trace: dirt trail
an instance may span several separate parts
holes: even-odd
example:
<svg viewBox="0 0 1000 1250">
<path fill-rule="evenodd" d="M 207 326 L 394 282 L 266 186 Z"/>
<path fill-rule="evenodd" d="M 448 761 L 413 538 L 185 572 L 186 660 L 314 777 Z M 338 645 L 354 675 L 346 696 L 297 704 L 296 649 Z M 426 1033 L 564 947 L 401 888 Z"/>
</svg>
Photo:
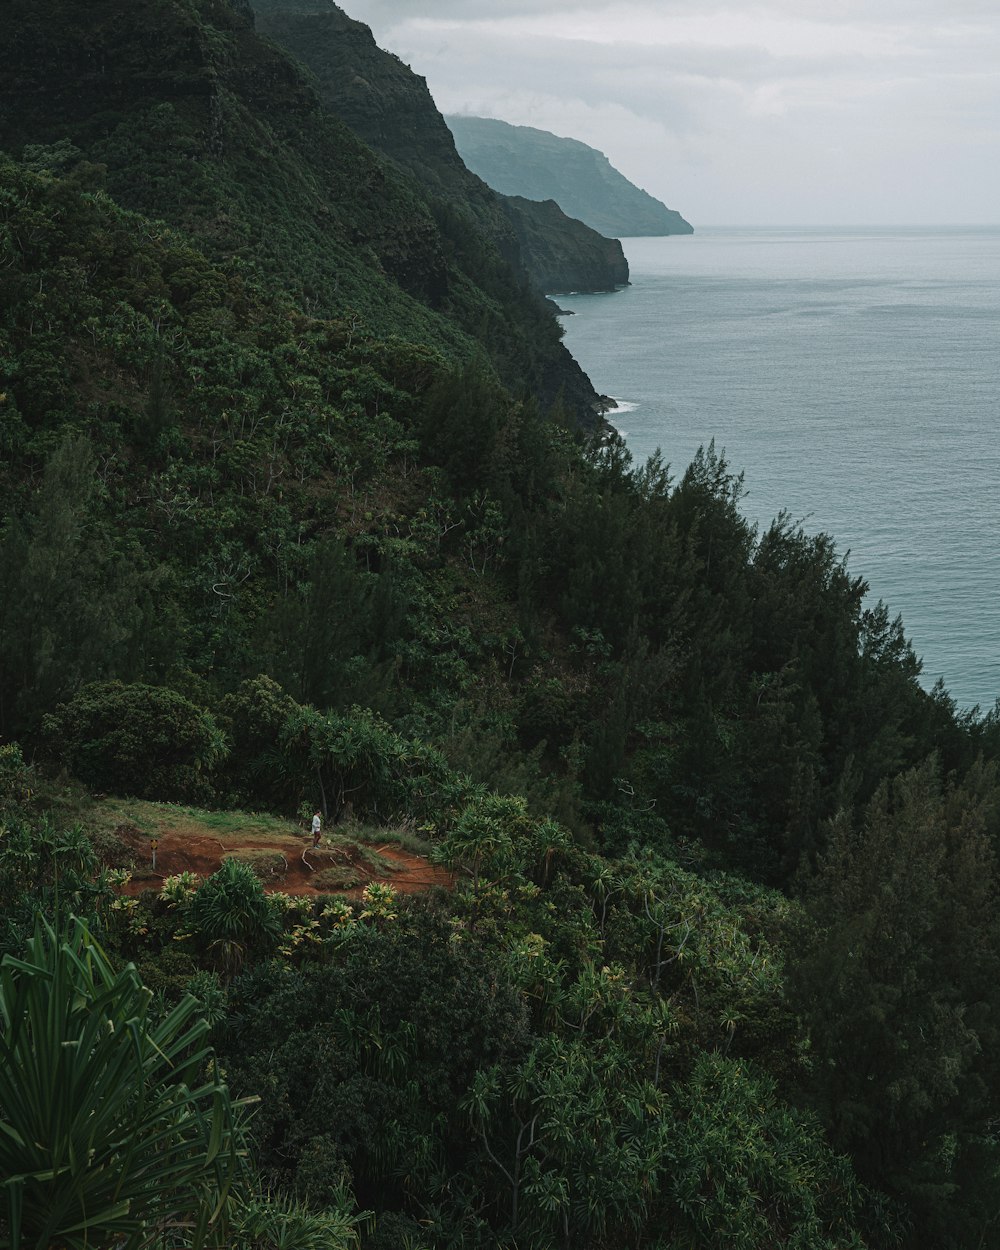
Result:
<svg viewBox="0 0 1000 1250">
<path fill-rule="evenodd" d="M 125 826 L 115 831 L 144 867 L 136 871 L 123 892 L 133 896 L 148 888 L 158 888 L 164 878 L 186 871 L 196 872 L 203 881 L 220 867 L 226 853 L 273 852 L 274 869 L 263 878 L 265 891 L 282 891 L 290 895 L 336 894 L 347 897 L 358 897 L 370 882 L 384 882 L 401 893 L 419 892 L 436 886 L 451 887 L 454 876 L 446 869 L 430 863 L 428 859 L 391 844 L 320 846 L 318 854 L 312 850 L 311 839 L 290 835 L 283 837 L 255 837 L 245 840 L 233 835 L 219 837 L 194 829 L 162 831 L 158 837 L 156 871 L 150 871 L 150 837 L 137 828 Z M 344 887 L 314 884 L 317 873 L 334 868 L 341 871 L 345 879 L 358 882 Z M 387 864 L 388 870 L 380 871 L 371 864 L 371 851 Z"/>
</svg>

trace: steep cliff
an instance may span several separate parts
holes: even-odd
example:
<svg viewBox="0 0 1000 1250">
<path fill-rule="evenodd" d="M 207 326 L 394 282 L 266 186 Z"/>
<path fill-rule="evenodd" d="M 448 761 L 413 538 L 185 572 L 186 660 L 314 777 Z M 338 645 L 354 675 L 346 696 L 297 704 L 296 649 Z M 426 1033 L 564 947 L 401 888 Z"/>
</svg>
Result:
<svg viewBox="0 0 1000 1250">
<path fill-rule="evenodd" d="M 612 166 L 605 154 L 575 139 L 563 138 L 531 127 L 514 126 L 500 120 L 463 116 L 446 117 L 460 154 L 466 165 L 497 191 L 535 201 L 554 199 L 566 213 L 603 233 L 619 237 L 694 233 L 692 227 L 678 214 L 629 181 Z"/>
<path fill-rule="evenodd" d="M 619 243 L 582 226 L 553 205 L 542 208 L 526 200 L 506 201 L 467 169 L 456 149 L 452 133 L 435 105 L 425 82 L 394 55 L 377 47 L 370 29 L 327 0 L 255 0 L 258 30 L 277 41 L 313 72 L 323 103 L 366 142 L 412 174 L 434 195 L 469 214 L 478 228 L 508 262 L 524 271 L 539 290 L 609 290 L 628 281 L 627 263 Z"/>
<path fill-rule="evenodd" d="M 420 176 L 424 182 L 448 193 L 461 186 L 465 194 L 485 204 L 493 200 L 478 179 L 469 177 L 450 130 L 430 97 L 425 79 L 415 74 L 395 55 L 378 47 L 368 26 L 352 18 L 330 0 L 253 0 L 257 30 L 281 45 L 312 71 L 323 102 L 365 142 Z"/>
<path fill-rule="evenodd" d="M 38 168 L 58 168 L 109 192 L 120 204 L 184 229 L 213 257 L 269 275 L 300 307 L 317 316 L 348 315 L 382 334 L 431 345 L 456 363 L 488 357 L 500 377 L 519 392 L 526 387 L 547 405 L 561 395 L 581 423 L 592 422 L 600 404 L 588 380 L 560 342 L 560 327 L 540 296 L 527 291 L 498 254 L 460 222 L 452 221 L 412 177 L 378 156 L 322 104 L 306 74 L 280 47 L 256 33 L 245 4 L 216 0 L 94 0 L 84 8 L 73 0 L 52 0 L 43 7 L 25 0 L 11 0 L 5 12 L 9 70 L 0 81 L 0 149 L 28 155 Z"/>
<path fill-rule="evenodd" d="M 520 243 L 525 263 L 541 288 L 552 293 L 610 290 L 628 283 L 629 271 L 618 240 L 604 238 L 579 221 L 567 217 L 553 200 L 537 202 L 517 197 L 505 197 L 505 202 Z M 594 283 L 597 274 L 603 275 L 599 285 Z"/>
</svg>

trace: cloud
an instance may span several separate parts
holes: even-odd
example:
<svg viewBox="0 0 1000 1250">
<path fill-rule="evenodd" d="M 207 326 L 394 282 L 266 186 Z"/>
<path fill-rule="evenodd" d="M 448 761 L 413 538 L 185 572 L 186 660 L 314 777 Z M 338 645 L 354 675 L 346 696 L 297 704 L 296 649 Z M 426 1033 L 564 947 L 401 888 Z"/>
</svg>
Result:
<svg viewBox="0 0 1000 1250">
<path fill-rule="evenodd" d="M 941 0 L 840 0 L 835 6 L 828 0 L 769 0 L 751 5 L 731 3 L 707 3 L 703 0 L 423 0 L 418 9 L 411 0 L 345 0 L 350 15 L 383 28 L 412 20 L 460 19 L 467 20 L 518 18 L 523 15 L 560 18 L 569 34 L 575 18 L 609 15 L 613 22 L 644 22 L 660 17 L 669 22 L 684 14 L 713 17 L 724 13 L 728 20 L 752 20 L 772 15 L 783 20 L 817 20 L 831 25 L 888 22 L 920 24 L 942 22 Z M 995 0 L 952 0 L 948 7 L 948 22 L 979 21 L 995 22 Z"/>
<path fill-rule="evenodd" d="M 706 0 L 437 0 L 416 7 L 408 0 L 350 0 L 349 12 L 372 25 L 376 38 L 423 74 L 442 111 L 491 115 L 573 136 L 602 149 L 624 173 L 693 219 L 725 221 L 992 220 L 1000 190 L 1000 88 L 995 73 L 1000 41 L 992 0 L 955 0 L 944 17 L 939 3 L 915 0 L 768 0 L 750 7 Z"/>
<path fill-rule="evenodd" d="M 434 19 L 452 17 L 466 18 L 491 17 L 498 14 L 509 15 L 545 13 L 572 13 L 591 7 L 598 10 L 606 6 L 599 4 L 588 5 L 580 0 L 428 0 L 420 5 L 420 16 Z M 396 24 L 414 17 L 414 6 L 411 0 L 352 0 L 346 0 L 345 6 L 350 15 L 368 23 Z"/>
</svg>

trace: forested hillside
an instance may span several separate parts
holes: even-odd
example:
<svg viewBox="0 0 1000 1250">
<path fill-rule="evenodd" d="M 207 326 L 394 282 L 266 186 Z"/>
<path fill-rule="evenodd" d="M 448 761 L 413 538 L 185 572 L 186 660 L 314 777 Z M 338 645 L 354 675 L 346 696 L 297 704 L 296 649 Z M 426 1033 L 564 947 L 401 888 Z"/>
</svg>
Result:
<svg viewBox="0 0 1000 1250">
<path fill-rule="evenodd" d="M 599 404 L 589 382 L 563 346 L 550 308 L 508 267 L 495 244 L 461 211 L 445 212 L 323 108 L 300 67 L 253 31 L 250 11 L 222 0 L 192 6 L 173 0 L 144 0 L 123 10 L 118 0 L 97 0 L 83 8 L 72 0 L 56 0 L 44 6 L 11 0 L 9 46 L 12 70 L 0 82 L 0 148 L 19 154 L 27 147 L 57 147 L 34 158 L 83 179 L 87 189 L 106 191 L 118 203 L 193 234 L 208 255 L 277 283 L 309 314 L 349 316 L 386 335 L 435 346 L 453 359 L 485 358 L 517 393 L 526 385 L 551 405 L 559 396 L 581 422 L 591 422 Z"/>
<path fill-rule="evenodd" d="M 997 717 L 959 714 L 944 689 L 926 692 L 902 626 L 847 568 L 833 541 L 783 519 L 757 534 L 740 514 L 742 479 L 710 445 L 686 468 L 633 464 L 620 438 L 585 421 L 594 393 L 566 359 L 554 321 L 469 216 L 429 207 L 424 189 L 326 114 L 301 71 L 222 0 L 153 0 L 36 6 L 14 0 L 0 121 L 0 1077 L 0 1238 L 5 1244 L 446 1247 L 880 1248 L 989 1246 L 999 1214 Z M 106 817 L 121 796 L 198 808 L 201 825 L 321 814 L 331 864 L 348 836 L 413 845 L 455 873 L 456 887 L 405 897 L 378 883 L 357 894 L 293 898 L 268 890 L 259 857 L 227 858 L 208 880 L 156 876 L 135 852 L 145 830 Z"/>
</svg>

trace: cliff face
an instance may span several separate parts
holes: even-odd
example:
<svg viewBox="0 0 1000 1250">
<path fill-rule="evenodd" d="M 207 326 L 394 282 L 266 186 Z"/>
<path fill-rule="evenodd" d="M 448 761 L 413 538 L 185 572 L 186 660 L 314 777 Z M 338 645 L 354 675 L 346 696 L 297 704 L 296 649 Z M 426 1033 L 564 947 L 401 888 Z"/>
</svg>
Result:
<svg viewBox="0 0 1000 1250">
<path fill-rule="evenodd" d="M 540 296 L 527 290 L 493 245 L 488 245 L 399 167 L 376 154 L 323 105 L 306 73 L 284 50 L 257 32 L 242 0 L 66 0 L 8 0 L 3 15 L 11 70 L 0 79 L 0 146 L 17 156 L 30 147 L 37 167 L 76 171 L 125 206 L 183 229 L 219 262 L 263 271 L 312 316 L 351 316 L 378 334 L 431 345 L 455 363 L 488 357 L 500 378 L 519 391 L 527 386 L 544 404 L 562 394 L 579 421 L 590 424 L 599 405 L 588 379 L 561 343 L 560 327 Z M 513 227 L 494 209 L 512 252 L 520 250 Z M 334 10 L 341 29 L 351 30 L 350 20 Z M 455 151 L 442 121 L 445 148 Z M 494 194 L 480 183 L 484 204 Z"/>
<path fill-rule="evenodd" d="M 253 0 L 257 30 L 282 46 L 313 72 L 324 104 L 370 146 L 387 155 L 431 185 L 450 191 L 459 179 L 467 191 L 473 187 L 449 129 L 430 97 L 425 80 L 412 72 L 398 57 L 377 47 L 369 27 L 353 19 L 329 0 Z"/>
<path fill-rule="evenodd" d="M 577 140 L 564 138 L 530 127 L 514 126 L 500 120 L 461 116 L 446 117 L 458 149 L 466 165 L 500 193 L 536 200 L 554 199 L 566 213 L 605 234 L 619 237 L 694 233 L 692 227 L 675 211 L 670 209 L 620 174 L 604 154 Z"/>
<path fill-rule="evenodd" d="M 555 204 L 542 209 L 525 201 L 510 203 L 468 170 L 457 151 L 452 134 L 433 101 L 425 82 L 392 54 L 378 47 L 368 26 L 354 20 L 328 0 L 255 0 L 258 30 L 276 40 L 314 73 L 323 103 L 366 142 L 414 175 L 434 195 L 466 211 L 507 262 L 524 271 L 538 290 L 609 290 L 628 281 L 627 263 L 618 241 L 606 239 L 563 214 Z"/>
<path fill-rule="evenodd" d="M 618 239 L 605 239 L 582 223 L 566 216 L 553 200 L 537 202 L 518 197 L 505 197 L 505 204 L 518 237 L 526 264 L 540 287 L 551 293 L 611 290 L 628 283 L 629 271 Z"/>
</svg>

